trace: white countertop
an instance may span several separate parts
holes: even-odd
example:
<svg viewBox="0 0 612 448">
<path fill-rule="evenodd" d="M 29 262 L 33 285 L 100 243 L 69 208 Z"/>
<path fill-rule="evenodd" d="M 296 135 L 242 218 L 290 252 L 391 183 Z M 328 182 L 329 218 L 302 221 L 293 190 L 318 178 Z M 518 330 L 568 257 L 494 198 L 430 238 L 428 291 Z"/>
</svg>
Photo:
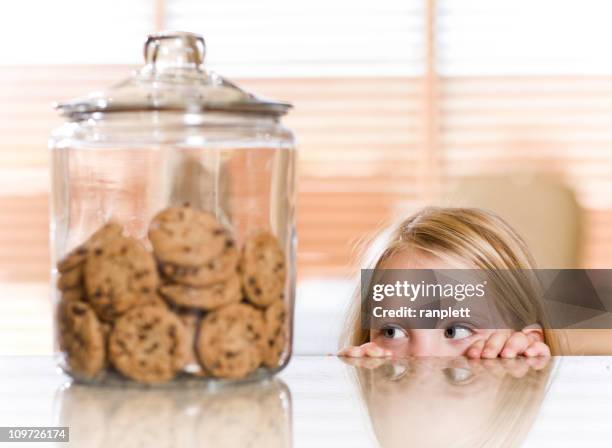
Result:
<svg viewBox="0 0 612 448">
<path fill-rule="evenodd" d="M 0 357 L 0 426 L 70 426 L 71 443 L 67 444 L 19 443 L 14 446 L 137 447 L 208 447 L 235 446 L 323 447 L 418 446 L 474 446 L 478 444 L 508 446 L 510 440 L 519 445 L 538 447 L 609 447 L 612 443 L 612 357 L 565 357 L 530 368 L 523 362 L 479 362 L 471 364 L 464 360 L 406 360 L 369 368 L 348 366 L 335 357 L 313 356 L 296 356 L 276 380 L 212 392 L 201 389 L 120 389 L 67 385 L 68 380 L 56 371 L 51 357 L 6 357 Z"/>
</svg>

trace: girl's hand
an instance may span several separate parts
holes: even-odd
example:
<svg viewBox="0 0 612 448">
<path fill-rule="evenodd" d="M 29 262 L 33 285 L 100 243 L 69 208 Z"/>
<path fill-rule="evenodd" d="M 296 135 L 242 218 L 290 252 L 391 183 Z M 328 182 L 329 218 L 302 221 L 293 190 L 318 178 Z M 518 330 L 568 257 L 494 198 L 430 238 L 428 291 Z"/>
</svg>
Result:
<svg viewBox="0 0 612 448">
<path fill-rule="evenodd" d="M 528 327 L 520 331 L 516 332 L 509 330 L 501 330 L 493 332 L 487 339 L 477 341 L 468 348 L 466 352 L 466 356 L 473 359 L 478 358 L 490 359 L 499 357 L 506 358 L 515 358 L 519 356 L 532 357 L 547 357 L 551 356 L 550 349 L 543 341 L 543 334 L 542 329 L 538 326 Z"/>
<path fill-rule="evenodd" d="M 391 357 L 393 353 L 389 350 L 381 347 L 373 342 L 369 342 L 359 346 L 355 346 L 347 347 L 341 350 L 338 354 L 338 356 L 341 356 L 353 358 L 364 358 L 362 357 L 378 358 Z"/>
</svg>

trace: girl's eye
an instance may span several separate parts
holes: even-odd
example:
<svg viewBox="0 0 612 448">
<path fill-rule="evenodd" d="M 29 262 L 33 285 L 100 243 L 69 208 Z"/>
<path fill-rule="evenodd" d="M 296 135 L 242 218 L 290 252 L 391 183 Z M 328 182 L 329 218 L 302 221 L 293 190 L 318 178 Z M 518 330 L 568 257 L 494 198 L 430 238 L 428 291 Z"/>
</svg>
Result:
<svg viewBox="0 0 612 448">
<path fill-rule="evenodd" d="M 449 339 L 460 340 L 468 337 L 472 335 L 473 331 L 467 327 L 462 325 L 454 324 L 445 329 L 445 337 Z"/>
<path fill-rule="evenodd" d="M 381 330 L 381 332 L 384 338 L 389 339 L 399 339 L 407 337 L 406 333 L 402 329 L 395 327 L 386 327 Z"/>
<path fill-rule="evenodd" d="M 453 384 L 463 384 L 468 382 L 472 379 L 474 375 L 470 370 L 462 368 L 445 368 L 443 371 L 445 375 L 449 382 Z"/>
</svg>

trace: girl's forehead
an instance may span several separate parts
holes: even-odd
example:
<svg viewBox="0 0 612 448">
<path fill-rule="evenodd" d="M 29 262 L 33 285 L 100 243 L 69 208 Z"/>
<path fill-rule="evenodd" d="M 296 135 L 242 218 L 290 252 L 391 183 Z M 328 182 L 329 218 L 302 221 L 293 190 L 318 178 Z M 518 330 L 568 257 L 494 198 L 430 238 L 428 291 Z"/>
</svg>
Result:
<svg viewBox="0 0 612 448">
<path fill-rule="evenodd" d="M 475 269 L 478 268 L 468 261 L 454 254 L 436 254 L 419 249 L 407 248 L 406 249 L 397 251 L 388 257 L 379 268 L 384 269 Z"/>
</svg>

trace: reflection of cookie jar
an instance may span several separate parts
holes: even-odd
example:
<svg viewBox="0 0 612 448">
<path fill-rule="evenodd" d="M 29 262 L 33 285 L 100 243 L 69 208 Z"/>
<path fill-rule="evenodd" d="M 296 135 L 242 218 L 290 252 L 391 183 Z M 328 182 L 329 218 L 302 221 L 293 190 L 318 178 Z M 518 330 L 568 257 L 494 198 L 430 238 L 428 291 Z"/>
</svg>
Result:
<svg viewBox="0 0 612 448">
<path fill-rule="evenodd" d="M 250 383 L 236 387 L 210 391 L 200 388 L 158 388 L 152 389 L 94 388 L 72 385 L 59 391 L 56 400 L 56 420 L 59 425 L 70 427 L 70 441 L 74 446 L 91 448 L 114 447 L 171 447 L 192 448 L 208 446 L 217 446 L 243 448 L 247 440 L 252 448 L 291 448 L 292 408 L 290 391 L 282 381 L 277 380 Z"/>
<path fill-rule="evenodd" d="M 146 64 L 128 79 L 107 90 L 57 105 L 68 122 L 56 130 L 51 140 L 53 175 L 52 214 L 51 227 L 57 352 L 59 364 L 66 373 L 82 382 L 99 384 L 231 381 L 268 377 L 287 365 L 291 351 L 295 269 L 294 176 L 296 159 L 293 136 L 279 121 L 291 105 L 257 97 L 204 68 L 204 39 L 191 33 L 161 33 L 150 36 L 145 43 Z"/>
</svg>

